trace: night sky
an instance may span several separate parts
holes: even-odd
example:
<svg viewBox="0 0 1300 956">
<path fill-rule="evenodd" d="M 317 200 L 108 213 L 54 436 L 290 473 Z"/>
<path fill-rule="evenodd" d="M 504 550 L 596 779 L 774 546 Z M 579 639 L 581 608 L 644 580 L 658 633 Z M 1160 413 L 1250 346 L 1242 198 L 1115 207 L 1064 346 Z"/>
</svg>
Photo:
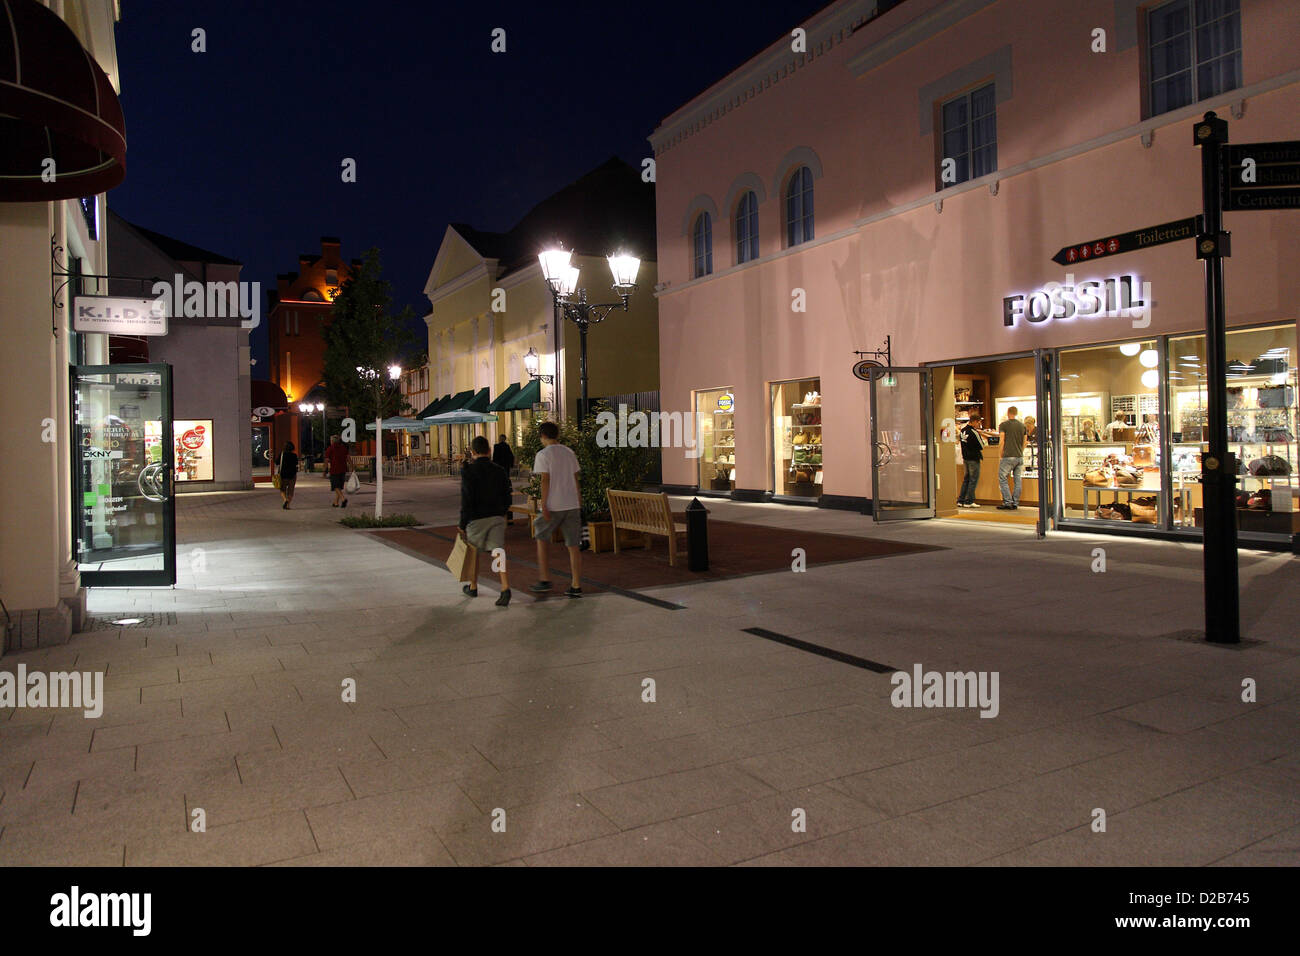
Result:
<svg viewBox="0 0 1300 956">
<path fill-rule="evenodd" d="M 485 230 L 505 231 L 542 199 L 615 154 L 636 167 L 651 153 L 646 137 L 671 112 L 826 5 L 827 0 L 725 2 L 482 3 L 235 0 L 201 3 L 178 0 L 123 0 L 117 40 L 128 141 L 126 181 L 109 194 L 109 206 L 134 223 L 244 262 L 243 278 L 274 290 L 276 273 L 296 271 L 299 253 L 320 254 L 319 236 L 338 235 L 348 260 L 378 245 L 398 308 L 409 303 L 422 316 L 428 304 L 421 291 L 448 222 L 463 221 Z M 265 323 L 253 335 L 256 378 L 267 373 Z M 357 183 L 340 181 L 345 156 L 357 161 Z M 506 53 L 491 53 L 492 30 L 506 29 Z M 205 29 L 207 53 L 191 52 L 192 30 Z"/>
</svg>

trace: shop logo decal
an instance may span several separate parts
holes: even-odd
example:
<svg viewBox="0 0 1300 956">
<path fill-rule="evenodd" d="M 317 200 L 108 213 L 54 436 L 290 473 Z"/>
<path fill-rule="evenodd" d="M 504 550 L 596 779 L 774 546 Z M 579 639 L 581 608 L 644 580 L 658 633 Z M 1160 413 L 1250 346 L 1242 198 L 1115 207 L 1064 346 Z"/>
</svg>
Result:
<svg viewBox="0 0 1300 956">
<path fill-rule="evenodd" d="M 1050 282 L 1041 289 L 1030 293 L 1003 297 L 1003 327 L 1014 327 L 1018 318 L 1037 324 L 1050 320 L 1065 321 L 1078 317 L 1089 318 L 1122 317 L 1133 318 L 1133 328 L 1146 328 L 1150 323 L 1151 287 L 1150 282 L 1140 282 L 1134 275 L 1124 275 L 1101 280 L 1090 280 L 1075 284 L 1073 273 L 1067 273 L 1064 283 Z"/>
<path fill-rule="evenodd" d="M 940 672 L 934 671 L 924 672 L 921 663 L 915 663 L 911 674 L 899 670 L 892 675 L 891 682 L 896 687 L 891 694 L 891 704 L 897 708 L 980 708 L 980 718 L 996 718 L 999 712 L 999 672 Z"/>
</svg>

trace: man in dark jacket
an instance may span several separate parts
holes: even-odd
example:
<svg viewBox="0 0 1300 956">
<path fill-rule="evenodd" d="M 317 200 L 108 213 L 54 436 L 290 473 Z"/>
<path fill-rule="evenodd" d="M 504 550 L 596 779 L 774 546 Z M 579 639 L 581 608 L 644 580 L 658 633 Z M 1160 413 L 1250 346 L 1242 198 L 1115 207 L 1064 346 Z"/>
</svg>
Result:
<svg viewBox="0 0 1300 956">
<path fill-rule="evenodd" d="M 493 449 L 492 461 L 505 470 L 508 476 L 515 465 L 515 457 L 504 435 L 500 435 Z M 513 513 L 507 510 L 506 517 L 506 524 L 513 524 Z"/>
<path fill-rule="evenodd" d="M 975 500 L 976 488 L 980 473 L 983 456 L 983 449 L 986 444 L 985 438 L 998 434 L 984 428 L 982 417 L 978 414 L 972 414 L 967 423 L 959 432 L 962 456 L 965 467 L 965 476 L 956 501 L 957 508 L 979 508 L 980 506 Z"/>
<path fill-rule="evenodd" d="M 459 527 L 474 550 L 470 559 L 471 583 L 464 584 L 463 591 L 467 596 L 477 597 L 477 590 L 479 553 L 485 550 L 491 553 L 500 547 L 504 558 L 505 517 L 511 504 L 512 490 L 508 472 L 489 459 L 490 447 L 485 436 L 476 436 L 471 443 L 472 459 L 462 468 L 461 506 Z M 503 564 L 500 574 L 501 592 L 496 604 L 503 607 L 509 604 L 511 597 L 507 572 Z"/>
</svg>

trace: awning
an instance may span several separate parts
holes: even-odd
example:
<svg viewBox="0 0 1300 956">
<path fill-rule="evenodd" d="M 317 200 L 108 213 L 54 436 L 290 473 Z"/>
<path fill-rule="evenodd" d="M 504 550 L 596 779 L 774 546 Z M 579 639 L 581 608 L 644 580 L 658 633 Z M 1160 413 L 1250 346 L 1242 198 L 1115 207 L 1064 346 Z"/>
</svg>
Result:
<svg viewBox="0 0 1300 956">
<path fill-rule="evenodd" d="M 467 402 L 462 407 L 464 410 L 477 412 L 488 412 L 490 403 L 489 388 L 484 386 Z"/>
<path fill-rule="evenodd" d="M 497 397 L 488 407 L 489 412 L 503 411 L 507 404 L 520 390 L 520 385 L 517 383 L 511 383 L 506 390 L 500 393 Z"/>
<path fill-rule="evenodd" d="M 443 397 L 432 402 L 414 416 L 421 421 L 431 415 L 435 414 L 448 402 L 451 397 L 450 395 L 444 395 Z"/>
<path fill-rule="evenodd" d="M 533 405 L 540 401 L 540 380 L 534 379 L 522 387 L 513 399 L 501 408 L 502 411 L 514 411 L 531 410 Z"/>
<path fill-rule="evenodd" d="M 277 413 L 287 409 L 289 404 L 284 393 L 275 383 L 264 380 L 252 379 L 251 384 L 251 408 L 255 417 L 268 418 Z M 259 416 L 259 408 L 262 412 Z M 269 409 L 269 415 L 265 412 Z"/>
<path fill-rule="evenodd" d="M 479 424 L 498 421 L 497 415 L 470 410 L 461 409 L 443 413 L 430 417 L 426 422 L 431 426 L 454 425 Z"/>
<path fill-rule="evenodd" d="M 423 421 L 397 416 L 383 420 L 384 431 L 394 431 L 398 430 L 423 432 L 429 430 L 429 425 Z M 365 427 L 368 431 L 374 431 L 376 427 L 374 422 L 368 422 Z"/>
<path fill-rule="evenodd" d="M 469 389 L 455 394 L 446 403 L 437 410 L 436 414 L 440 414 L 451 411 L 458 410 L 465 407 L 468 402 L 475 397 L 475 393 L 473 389 Z"/>
<path fill-rule="evenodd" d="M 124 117 L 111 81 L 61 18 L 35 0 L 0 0 L 0 144 L 0 202 L 41 202 L 93 196 L 116 186 L 124 179 L 126 146 Z M 54 159 L 53 182 L 49 180 L 47 159 Z"/>
</svg>

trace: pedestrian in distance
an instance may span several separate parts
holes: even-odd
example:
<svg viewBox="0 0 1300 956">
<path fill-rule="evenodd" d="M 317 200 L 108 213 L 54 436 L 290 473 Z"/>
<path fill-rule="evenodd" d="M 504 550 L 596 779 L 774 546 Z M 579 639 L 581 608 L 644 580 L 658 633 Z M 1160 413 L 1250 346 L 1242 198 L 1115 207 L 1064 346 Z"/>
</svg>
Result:
<svg viewBox="0 0 1300 956">
<path fill-rule="evenodd" d="M 561 531 L 570 558 L 571 582 L 565 594 L 571 598 L 581 597 L 581 501 L 579 487 L 580 468 L 577 457 L 571 449 L 560 443 L 558 427 L 554 422 L 547 421 L 538 426 L 543 447 L 536 455 L 532 470 L 541 477 L 541 515 L 534 520 L 533 533 L 537 546 L 539 573 L 544 577 L 529 588 L 537 594 L 552 591 L 552 582 L 545 577 L 549 572 L 548 551 L 551 536 L 557 529 Z"/>
<path fill-rule="evenodd" d="M 280 477 L 280 492 L 283 500 L 282 509 L 289 510 L 293 499 L 299 463 L 294 444 L 286 441 L 278 460 L 277 472 Z"/>
<path fill-rule="evenodd" d="M 1001 437 L 1001 457 L 999 462 L 998 475 L 999 485 L 1003 502 L 997 506 L 998 510 L 1017 510 L 1022 492 L 1023 460 L 1025 439 L 1028 431 L 1024 423 L 1017 419 L 1018 411 L 1016 405 L 1007 409 L 1007 419 L 997 427 Z"/>
<path fill-rule="evenodd" d="M 459 528 L 474 550 L 470 558 L 470 582 L 463 586 L 463 593 L 470 597 L 477 597 L 479 554 L 504 547 L 506 516 L 511 502 L 512 492 L 508 473 L 489 458 L 491 449 L 485 436 L 476 436 L 471 443 L 472 458 L 463 468 L 461 474 L 461 504 Z M 495 605 L 505 607 L 510 603 L 511 597 L 507 571 L 504 566 L 500 572 L 501 592 Z"/>
<path fill-rule="evenodd" d="M 347 507 L 347 499 L 344 492 L 349 454 L 347 443 L 342 442 L 339 434 L 333 434 L 324 454 L 330 486 L 333 493 L 333 500 L 330 507 Z"/>
<path fill-rule="evenodd" d="M 508 477 L 515 465 L 515 457 L 504 435 L 500 435 L 492 453 L 492 461 L 506 471 Z M 506 524 L 513 524 L 513 513 L 507 510 L 506 519 Z"/>
</svg>

